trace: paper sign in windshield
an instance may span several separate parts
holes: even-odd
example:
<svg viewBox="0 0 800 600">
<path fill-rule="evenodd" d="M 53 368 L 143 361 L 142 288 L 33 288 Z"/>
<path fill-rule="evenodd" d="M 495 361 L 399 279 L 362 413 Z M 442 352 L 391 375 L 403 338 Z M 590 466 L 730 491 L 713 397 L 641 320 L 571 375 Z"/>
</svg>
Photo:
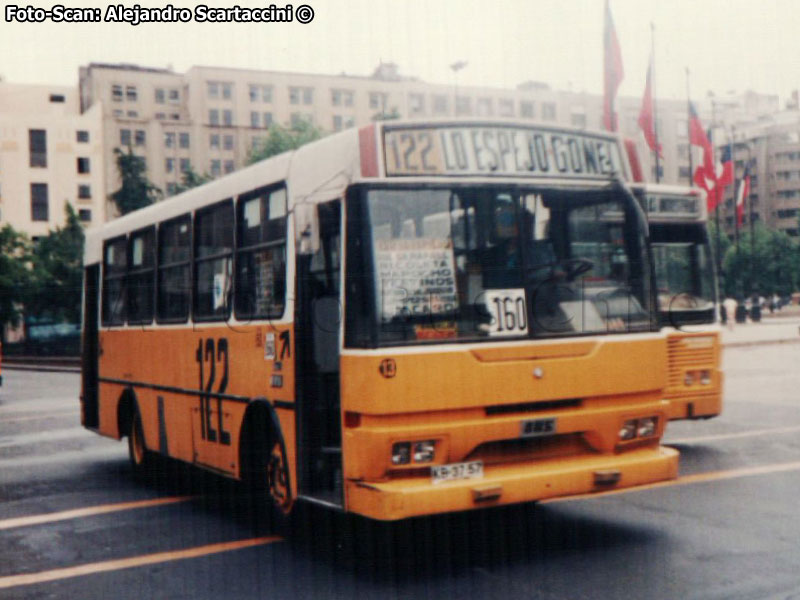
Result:
<svg viewBox="0 0 800 600">
<path fill-rule="evenodd" d="M 455 264 L 452 241 L 447 239 L 423 238 L 419 239 L 380 239 L 375 241 L 375 252 L 377 272 L 377 295 L 381 320 L 387 322 L 393 319 L 453 313 L 458 307 L 455 278 Z"/>
</svg>

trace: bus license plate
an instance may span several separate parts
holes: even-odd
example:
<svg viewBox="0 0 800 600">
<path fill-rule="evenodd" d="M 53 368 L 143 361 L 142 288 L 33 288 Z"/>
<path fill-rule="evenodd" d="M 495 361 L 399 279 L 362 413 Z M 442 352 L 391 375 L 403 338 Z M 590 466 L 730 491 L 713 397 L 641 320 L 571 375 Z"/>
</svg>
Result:
<svg viewBox="0 0 800 600">
<path fill-rule="evenodd" d="M 445 465 L 431 466 L 431 477 L 434 484 L 455 480 L 479 478 L 483 478 L 483 465 L 482 461 L 471 461 L 473 462 L 456 463 Z"/>
</svg>

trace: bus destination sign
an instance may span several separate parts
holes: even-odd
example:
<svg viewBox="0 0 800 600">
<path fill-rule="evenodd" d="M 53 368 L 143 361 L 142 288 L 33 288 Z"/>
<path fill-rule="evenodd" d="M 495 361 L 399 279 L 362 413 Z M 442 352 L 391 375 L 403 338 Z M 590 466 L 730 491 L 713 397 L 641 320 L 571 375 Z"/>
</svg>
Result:
<svg viewBox="0 0 800 600">
<path fill-rule="evenodd" d="M 518 126 L 485 126 L 466 125 L 453 127 L 419 126 L 384 129 L 385 168 L 387 176 L 463 175 L 472 176 L 550 177 L 580 179 L 608 178 L 616 174 L 625 175 L 620 148 L 616 139 L 595 134 L 563 130 Z"/>
<path fill-rule="evenodd" d="M 655 215 L 682 217 L 699 217 L 701 213 L 699 197 L 695 195 L 669 195 L 647 194 L 646 209 L 648 214 Z"/>
</svg>

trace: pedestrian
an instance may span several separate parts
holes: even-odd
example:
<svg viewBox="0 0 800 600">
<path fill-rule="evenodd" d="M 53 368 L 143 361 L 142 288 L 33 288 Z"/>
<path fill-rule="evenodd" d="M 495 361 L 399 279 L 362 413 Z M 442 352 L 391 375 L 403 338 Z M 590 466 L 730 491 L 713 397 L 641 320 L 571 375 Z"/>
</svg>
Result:
<svg viewBox="0 0 800 600">
<path fill-rule="evenodd" d="M 723 302 L 723 306 L 727 315 L 727 326 L 729 330 L 733 330 L 736 317 L 737 301 L 731 297 L 727 297 Z"/>
</svg>

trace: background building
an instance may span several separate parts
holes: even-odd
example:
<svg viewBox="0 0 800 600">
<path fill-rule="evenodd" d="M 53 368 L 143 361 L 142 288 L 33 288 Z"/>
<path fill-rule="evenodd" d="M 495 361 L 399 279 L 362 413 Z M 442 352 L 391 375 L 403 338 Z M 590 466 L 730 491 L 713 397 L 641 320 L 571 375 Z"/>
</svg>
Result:
<svg viewBox="0 0 800 600">
<path fill-rule="evenodd" d="M 66 203 L 72 204 L 84 224 L 99 223 L 105 220 L 105 186 L 103 175 L 102 105 L 98 104 L 87 111 L 80 112 L 76 88 L 39 85 L 24 85 L 0 83 L 0 223 L 7 223 L 35 238 L 64 223 Z"/>
</svg>

